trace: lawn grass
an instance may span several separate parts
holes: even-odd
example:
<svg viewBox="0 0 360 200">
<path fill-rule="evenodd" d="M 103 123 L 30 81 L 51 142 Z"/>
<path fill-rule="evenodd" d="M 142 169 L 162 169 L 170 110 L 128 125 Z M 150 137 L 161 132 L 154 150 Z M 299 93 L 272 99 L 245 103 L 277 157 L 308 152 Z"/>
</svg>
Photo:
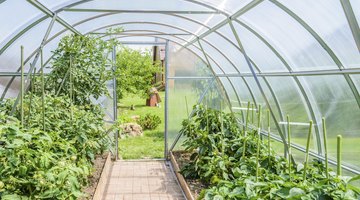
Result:
<svg viewBox="0 0 360 200">
<path fill-rule="evenodd" d="M 164 128 L 165 124 L 164 115 L 164 102 L 165 92 L 159 92 L 162 100 L 161 107 L 149 107 L 145 105 L 146 101 L 145 98 L 134 96 L 129 96 L 121 100 L 118 105 L 118 114 L 120 115 L 124 114 L 130 117 L 136 115 L 140 116 L 144 115 L 148 113 L 155 114 L 161 118 L 161 124 L 154 130 L 145 130 L 143 136 L 132 137 L 128 137 L 119 139 L 119 157 L 122 159 L 141 159 L 160 158 L 164 158 Z M 130 106 L 135 104 L 135 110 L 130 110 Z"/>
</svg>

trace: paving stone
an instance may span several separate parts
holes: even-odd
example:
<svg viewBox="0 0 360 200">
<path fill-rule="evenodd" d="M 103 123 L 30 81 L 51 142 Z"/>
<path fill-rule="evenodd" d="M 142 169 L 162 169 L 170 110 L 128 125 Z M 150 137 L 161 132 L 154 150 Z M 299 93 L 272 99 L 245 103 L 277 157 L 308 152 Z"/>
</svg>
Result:
<svg viewBox="0 0 360 200">
<path fill-rule="evenodd" d="M 114 163 L 107 185 L 106 194 L 103 198 L 103 200 L 160 200 L 164 199 L 169 200 L 185 200 L 181 189 L 177 182 L 175 177 L 168 166 L 166 166 L 164 161 L 118 161 Z"/>
</svg>

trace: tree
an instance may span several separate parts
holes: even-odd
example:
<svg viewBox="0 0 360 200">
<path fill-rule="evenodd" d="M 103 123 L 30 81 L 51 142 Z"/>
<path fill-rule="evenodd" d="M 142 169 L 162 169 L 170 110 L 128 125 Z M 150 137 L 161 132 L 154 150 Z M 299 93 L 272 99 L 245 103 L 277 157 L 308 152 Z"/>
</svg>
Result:
<svg viewBox="0 0 360 200">
<path fill-rule="evenodd" d="M 154 74 L 161 71 L 159 63 L 154 63 L 152 58 L 151 51 L 146 51 L 136 50 L 126 47 L 122 46 L 117 54 L 116 63 L 116 67 L 117 67 L 115 75 L 116 75 L 117 89 L 116 87 L 118 98 L 121 99 L 127 94 L 133 94 L 138 95 L 142 97 L 147 97 L 149 89 L 153 86 L 154 82 Z"/>
</svg>

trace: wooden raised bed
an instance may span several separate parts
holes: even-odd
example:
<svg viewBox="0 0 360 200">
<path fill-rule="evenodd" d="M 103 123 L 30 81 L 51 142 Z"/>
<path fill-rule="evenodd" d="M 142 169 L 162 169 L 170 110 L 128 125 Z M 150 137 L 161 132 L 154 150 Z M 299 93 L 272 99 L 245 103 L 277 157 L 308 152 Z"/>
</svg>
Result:
<svg viewBox="0 0 360 200">
<path fill-rule="evenodd" d="M 186 181 L 182 174 L 180 173 L 180 169 L 178 164 L 173 154 L 173 152 L 170 152 L 170 160 L 173 167 L 174 171 L 182 189 L 183 190 L 185 195 L 188 200 L 195 200 L 189 187 L 189 186 Z"/>
<path fill-rule="evenodd" d="M 111 171 L 112 163 L 111 157 L 111 153 L 109 153 L 107 157 L 103 168 L 101 174 L 100 178 L 98 182 L 92 199 L 95 200 L 101 200 L 104 195 L 104 194 L 106 187 L 107 181 Z"/>
</svg>

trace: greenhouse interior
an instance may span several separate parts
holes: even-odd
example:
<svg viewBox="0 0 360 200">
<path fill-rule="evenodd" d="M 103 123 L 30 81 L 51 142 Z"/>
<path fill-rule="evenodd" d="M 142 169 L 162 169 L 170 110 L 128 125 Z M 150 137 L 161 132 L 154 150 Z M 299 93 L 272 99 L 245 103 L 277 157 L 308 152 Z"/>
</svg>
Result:
<svg viewBox="0 0 360 200">
<path fill-rule="evenodd" d="M 208 200 L 259 199 L 360 199 L 360 0 L 123 0 L 0 0 L 0 122 L 0 200 L 48 199 L 95 199 L 103 200 L 138 199 L 203 199 Z"/>
</svg>

